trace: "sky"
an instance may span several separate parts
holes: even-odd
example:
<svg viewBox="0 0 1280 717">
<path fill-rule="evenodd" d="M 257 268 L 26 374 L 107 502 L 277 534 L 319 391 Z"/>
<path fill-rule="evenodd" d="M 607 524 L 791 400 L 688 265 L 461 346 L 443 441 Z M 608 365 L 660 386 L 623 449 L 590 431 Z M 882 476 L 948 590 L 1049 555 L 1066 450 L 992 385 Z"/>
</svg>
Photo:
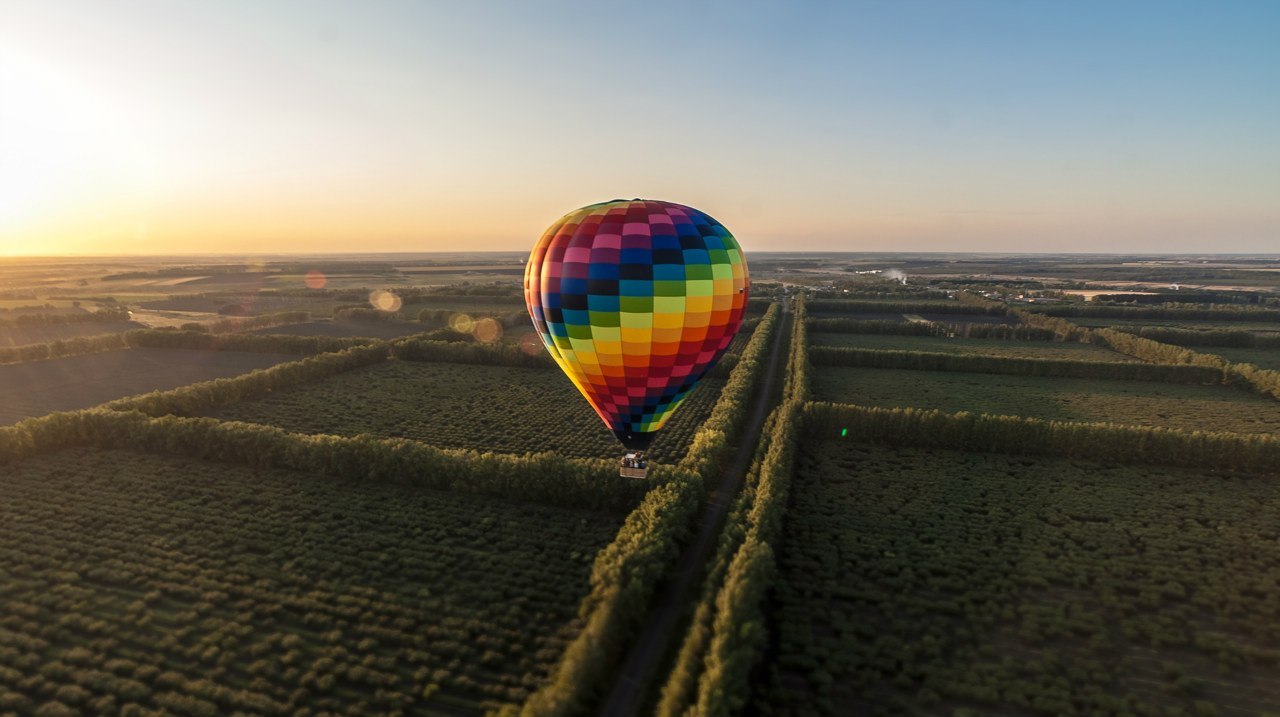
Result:
<svg viewBox="0 0 1280 717">
<path fill-rule="evenodd" d="M 1280 252 L 1280 2 L 1078 1 L 618 2 L 386 2 L 0 0 L 0 255 L 526 250 L 556 218 L 579 206 L 615 198 L 659 198 L 698 207 L 726 225 L 748 251 Z"/>
</svg>

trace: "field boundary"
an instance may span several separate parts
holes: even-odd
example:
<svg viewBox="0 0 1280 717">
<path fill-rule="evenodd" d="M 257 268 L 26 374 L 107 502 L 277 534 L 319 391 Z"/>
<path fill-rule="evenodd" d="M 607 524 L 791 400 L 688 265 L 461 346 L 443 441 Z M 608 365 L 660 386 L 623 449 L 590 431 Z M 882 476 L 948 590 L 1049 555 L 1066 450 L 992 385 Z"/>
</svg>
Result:
<svg viewBox="0 0 1280 717">
<path fill-rule="evenodd" d="M 674 664 L 663 685 L 656 712 L 659 717 L 679 717 L 683 715 L 730 715 L 741 711 L 750 693 L 750 673 L 761 657 L 767 637 L 762 603 L 774 576 L 774 550 L 789 489 L 791 469 L 797 447 L 800 409 L 810 390 L 806 341 L 805 302 L 802 295 L 796 302 L 781 402 L 768 416 L 742 491 L 736 496 L 719 535 L 715 552 Z"/>
<path fill-rule="evenodd" d="M 772 304 L 754 331 L 708 419 L 698 431 L 685 459 L 672 471 L 666 482 L 649 491 L 642 502 L 628 517 L 616 540 L 598 554 L 591 578 L 592 590 L 578 610 L 586 625 L 566 649 L 547 684 L 533 693 L 520 709 L 510 708 L 503 714 L 532 716 L 577 714 L 585 711 L 595 698 L 605 677 L 615 668 L 648 611 L 660 584 L 676 562 L 697 518 L 709 476 L 718 471 L 728 450 L 726 435 L 743 421 L 744 407 L 756 385 L 765 362 L 763 356 L 778 320 L 780 305 Z"/>
<path fill-rule="evenodd" d="M 842 437 L 890 445 L 970 451 L 1050 456 L 1094 461 L 1223 469 L 1255 472 L 1280 470 L 1280 440 L 1273 435 L 1194 431 L 1107 423 L 1067 422 L 1024 417 L 906 408 L 882 408 L 812 401 L 804 406 L 804 431 L 807 436 L 835 439 Z"/>
<path fill-rule="evenodd" d="M 643 482 L 618 477 L 611 461 L 567 458 L 548 453 L 513 455 L 440 448 L 410 440 L 291 433 L 276 427 L 206 418 L 150 417 L 137 411 L 125 412 L 98 408 L 66 413 L 54 413 L 0 429 L 0 465 L 77 445 L 173 455 L 251 466 L 270 467 L 326 475 L 350 480 L 406 483 L 436 490 L 506 497 L 562 507 L 620 511 L 635 505 L 651 486 L 663 484 L 674 471 L 659 469 L 655 478 Z"/>
<path fill-rule="evenodd" d="M 821 346 L 810 349 L 810 357 L 814 365 L 933 371 L 963 372 L 1044 377 L 1145 381 L 1184 384 L 1223 384 L 1227 377 L 1218 367 L 1170 363 L 1136 363 L 1024 357 L 1014 357 L 920 351 Z"/>
</svg>

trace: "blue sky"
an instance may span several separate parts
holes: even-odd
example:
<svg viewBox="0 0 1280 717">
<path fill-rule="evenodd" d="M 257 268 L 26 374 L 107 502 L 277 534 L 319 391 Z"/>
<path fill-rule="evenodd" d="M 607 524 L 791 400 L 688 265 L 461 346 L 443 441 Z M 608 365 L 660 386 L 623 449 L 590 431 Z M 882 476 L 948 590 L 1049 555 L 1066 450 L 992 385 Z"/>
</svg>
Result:
<svg viewBox="0 0 1280 717">
<path fill-rule="evenodd" d="M 0 151 L 23 161 L 0 163 L 0 253 L 207 251 L 435 250 L 465 244 L 484 249 L 524 249 L 555 218 L 574 207 L 614 197 L 653 197 L 696 205 L 728 225 L 748 249 L 999 251 L 1280 252 L 1280 5 L 1274 2 L 907 2 L 791 3 L 89 2 L 0 2 Z"/>
</svg>

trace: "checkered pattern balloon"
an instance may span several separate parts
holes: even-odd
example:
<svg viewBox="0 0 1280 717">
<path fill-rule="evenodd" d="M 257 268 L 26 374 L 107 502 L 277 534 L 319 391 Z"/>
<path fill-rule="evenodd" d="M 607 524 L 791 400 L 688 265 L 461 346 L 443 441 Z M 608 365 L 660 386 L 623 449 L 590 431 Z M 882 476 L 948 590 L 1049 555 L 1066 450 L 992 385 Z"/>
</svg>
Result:
<svg viewBox="0 0 1280 717">
<path fill-rule="evenodd" d="M 635 199 L 604 202 L 575 210 L 554 223 L 537 242 L 525 269 L 525 298 L 534 324 L 549 352 L 624 446 L 642 450 L 726 350 L 741 325 L 748 298 L 749 279 L 743 254 L 736 240 L 724 226 L 699 210 L 668 202 Z"/>
</svg>

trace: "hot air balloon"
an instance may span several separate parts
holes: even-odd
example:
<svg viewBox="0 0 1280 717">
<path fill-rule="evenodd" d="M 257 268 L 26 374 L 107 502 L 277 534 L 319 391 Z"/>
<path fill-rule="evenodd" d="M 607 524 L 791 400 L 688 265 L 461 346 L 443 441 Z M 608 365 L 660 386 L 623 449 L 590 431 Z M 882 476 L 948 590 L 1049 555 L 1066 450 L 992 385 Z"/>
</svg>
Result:
<svg viewBox="0 0 1280 717">
<path fill-rule="evenodd" d="M 548 351 L 629 453 L 623 460 L 623 475 L 642 474 L 646 463 L 643 452 L 690 392 L 723 355 L 742 324 L 749 292 L 748 270 L 738 242 L 722 224 L 697 209 L 664 201 L 620 199 L 587 206 L 568 213 L 549 227 L 535 245 L 525 269 L 525 298 L 533 323 Z"/>
</svg>

